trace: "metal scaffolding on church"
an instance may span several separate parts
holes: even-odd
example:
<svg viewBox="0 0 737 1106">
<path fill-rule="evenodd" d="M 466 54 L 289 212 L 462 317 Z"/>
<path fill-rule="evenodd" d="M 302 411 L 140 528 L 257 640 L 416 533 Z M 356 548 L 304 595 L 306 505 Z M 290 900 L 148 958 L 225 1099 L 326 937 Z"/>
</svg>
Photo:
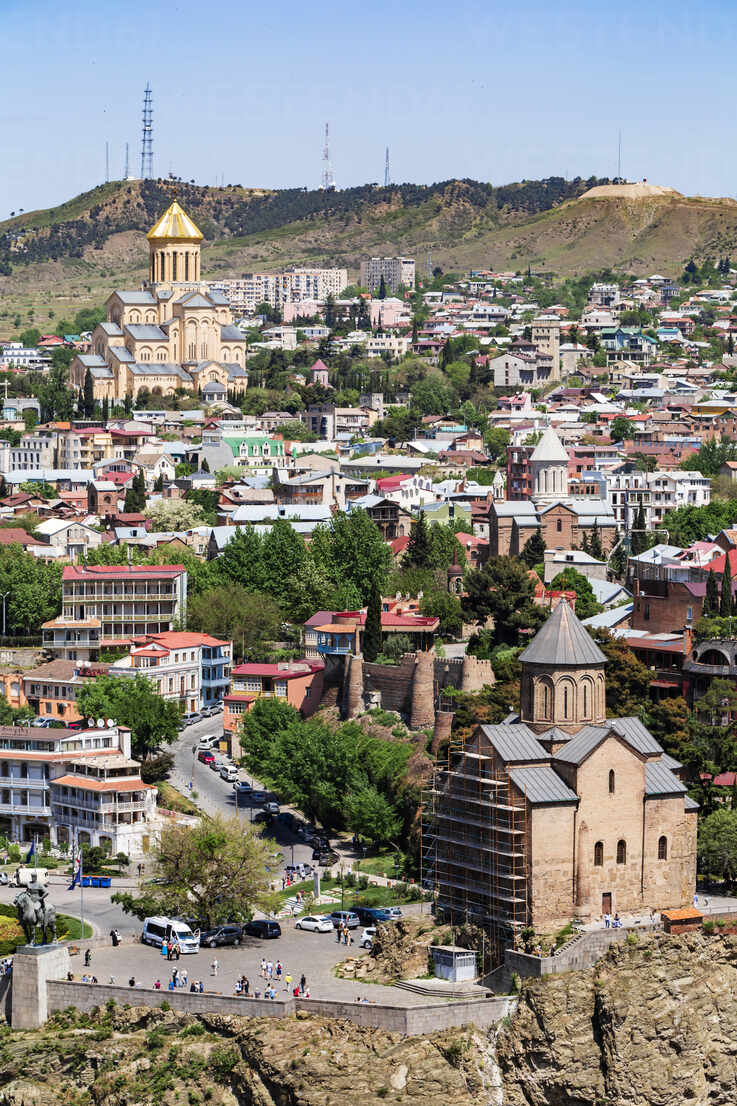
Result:
<svg viewBox="0 0 737 1106">
<path fill-rule="evenodd" d="M 449 744 L 446 761 L 436 763 L 431 780 L 422 797 L 421 850 L 421 884 L 434 894 L 437 915 L 451 924 L 471 923 L 480 927 L 489 935 L 492 959 L 501 963 L 504 948 L 514 944 L 515 936 L 527 925 L 529 916 L 528 845 L 527 805 L 523 796 L 516 792 L 494 749 L 484 745 L 483 738 L 473 737 L 464 745 L 455 740 Z"/>
</svg>

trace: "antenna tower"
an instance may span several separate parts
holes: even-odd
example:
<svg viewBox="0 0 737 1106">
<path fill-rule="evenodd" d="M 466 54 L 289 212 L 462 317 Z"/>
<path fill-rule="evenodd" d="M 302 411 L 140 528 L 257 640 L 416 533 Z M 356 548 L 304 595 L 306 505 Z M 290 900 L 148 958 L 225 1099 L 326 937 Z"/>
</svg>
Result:
<svg viewBox="0 0 737 1106">
<path fill-rule="evenodd" d="M 322 157 L 323 167 L 321 183 L 322 190 L 329 190 L 335 188 L 335 182 L 330 162 L 329 149 L 329 123 L 325 123 L 325 133 L 323 151 Z"/>
<path fill-rule="evenodd" d="M 386 147 L 385 162 L 384 183 L 384 187 L 389 187 L 390 183 L 390 171 L 389 150 L 389 146 Z"/>
<path fill-rule="evenodd" d="M 107 184 L 110 180 L 109 165 L 109 143 L 110 142 L 106 141 L 105 148 L 105 180 Z"/>
<path fill-rule="evenodd" d="M 621 181 L 621 151 L 622 133 L 620 128 L 618 135 L 618 173 L 617 171 L 618 180 Z"/>
<path fill-rule="evenodd" d="M 141 164 L 141 179 L 150 179 L 153 175 L 153 117 L 152 92 L 148 82 L 144 94 L 142 121 Z"/>
<path fill-rule="evenodd" d="M 125 148 L 124 178 L 126 181 L 129 177 L 129 143 L 126 141 Z"/>
</svg>

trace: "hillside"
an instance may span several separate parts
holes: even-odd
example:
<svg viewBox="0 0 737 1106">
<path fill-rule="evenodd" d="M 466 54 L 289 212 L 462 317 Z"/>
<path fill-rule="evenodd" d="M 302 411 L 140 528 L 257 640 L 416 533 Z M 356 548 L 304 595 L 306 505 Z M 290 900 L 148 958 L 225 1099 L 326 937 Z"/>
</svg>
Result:
<svg viewBox="0 0 737 1106">
<path fill-rule="evenodd" d="M 737 250 L 737 203 L 729 199 L 687 198 L 670 189 L 653 186 L 614 186 L 605 181 L 552 178 L 497 187 L 473 181 L 448 181 L 429 186 L 405 184 L 386 188 L 370 185 L 338 192 L 249 189 L 238 186 L 211 189 L 180 183 L 178 196 L 206 234 L 202 271 L 208 276 L 234 276 L 261 268 L 272 269 L 289 264 L 345 265 L 355 277 L 360 257 L 368 253 L 404 253 L 416 257 L 421 272 L 428 255 L 447 272 L 477 267 L 524 269 L 528 264 L 566 276 L 608 267 L 641 274 L 657 270 L 675 276 L 687 258 L 717 257 Z M 171 200 L 174 186 L 162 180 L 107 183 L 53 209 L 18 214 L 0 224 L 0 334 L 12 327 L 16 316 L 41 326 L 49 319 L 72 315 L 81 306 L 100 303 L 114 286 L 136 286 L 145 275 L 147 254 L 144 233 Z"/>
</svg>

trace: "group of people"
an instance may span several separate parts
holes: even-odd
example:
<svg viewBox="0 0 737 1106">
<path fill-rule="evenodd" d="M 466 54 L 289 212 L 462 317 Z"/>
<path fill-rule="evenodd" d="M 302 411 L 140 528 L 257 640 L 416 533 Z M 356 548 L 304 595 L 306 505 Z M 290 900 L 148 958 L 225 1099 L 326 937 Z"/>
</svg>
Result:
<svg viewBox="0 0 737 1106">
<path fill-rule="evenodd" d="M 622 928 L 622 922 L 618 913 L 615 913 L 613 919 L 609 913 L 605 913 L 603 917 L 605 928 Z"/>
<path fill-rule="evenodd" d="M 177 941 L 170 940 L 165 937 L 162 942 L 161 949 L 161 955 L 166 957 L 170 961 L 173 959 L 179 960 L 181 955 L 181 947 Z"/>
<path fill-rule="evenodd" d="M 12 971 L 13 962 L 11 957 L 7 957 L 0 960 L 0 976 L 9 975 Z"/>
<path fill-rule="evenodd" d="M 353 938 L 348 927 L 344 922 L 340 922 L 336 928 L 336 939 L 338 944 L 342 942 L 346 946 L 353 943 Z"/>
<path fill-rule="evenodd" d="M 298 983 L 294 983 L 291 973 L 284 970 L 280 960 L 275 963 L 262 957 L 260 969 L 261 976 L 268 984 L 265 993 L 265 997 L 273 998 L 277 992 L 272 993 L 274 980 L 279 985 L 283 979 L 285 991 L 291 992 L 294 997 L 310 997 L 307 981 L 303 972 Z M 254 997 L 259 997 L 257 992 Z"/>
</svg>

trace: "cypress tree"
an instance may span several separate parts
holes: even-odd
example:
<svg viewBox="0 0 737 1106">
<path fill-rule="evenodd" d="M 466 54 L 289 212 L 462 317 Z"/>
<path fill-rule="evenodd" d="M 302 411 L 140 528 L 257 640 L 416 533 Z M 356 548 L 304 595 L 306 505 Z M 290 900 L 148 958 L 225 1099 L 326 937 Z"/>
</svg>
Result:
<svg viewBox="0 0 737 1106">
<path fill-rule="evenodd" d="M 93 416 L 95 407 L 94 390 L 94 384 L 89 367 L 85 373 L 83 389 L 83 402 L 84 416 L 89 419 Z"/>
<path fill-rule="evenodd" d="M 590 555 L 598 560 L 604 560 L 604 554 L 597 522 L 594 520 L 588 545 L 588 551 Z"/>
<path fill-rule="evenodd" d="M 378 294 L 378 298 L 382 300 L 386 298 L 387 291 L 385 279 L 382 273 L 380 280 L 380 282 Z"/>
<path fill-rule="evenodd" d="M 531 570 L 536 565 L 544 562 L 544 558 L 546 547 L 540 527 L 538 527 L 535 532 L 527 541 L 520 554 L 520 558 Z"/>
<path fill-rule="evenodd" d="M 403 562 L 404 567 L 426 568 L 431 566 L 431 551 L 430 538 L 425 517 L 424 510 L 420 510 L 417 520 L 412 522 L 410 538 Z"/>
<path fill-rule="evenodd" d="M 588 536 L 585 530 L 584 531 L 582 537 L 580 549 L 585 553 L 590 554 L 590 550 Z"/>
<path fill-rule="evenodd" d="M 719 612 L 720 616 L 726 618 L 732 615 L 733 608 L 731 571 L 729 561 L 729 555 L 726 553 L 724 570 L 722 575 L 721 598 Z"/>
<path fill-rule="evenodd" d="M 712 568 L 708 572 L 703 610 L 704 617 L 714 617 L 718 615 L 720 603 L 719 590 L 715 575 Z"/>
<path fill-rule="evenodd" d="M 381 625 L 381 594 L 377 584 L 373 583 L 371 589 L 367 606 L 367 612 L 363 638 L 363 654 L 365 661 L 374 662 L 381 651 L 382 640 Z"/>
<path fill-rule="evenodd" d="M 648 538 L 645 531 L 646 525 L 644 507 L 641 503 L 632 527 L 631 540 L 631 551 L 633 556 L 637 556 L 648 549 Z"/>
</svg>

